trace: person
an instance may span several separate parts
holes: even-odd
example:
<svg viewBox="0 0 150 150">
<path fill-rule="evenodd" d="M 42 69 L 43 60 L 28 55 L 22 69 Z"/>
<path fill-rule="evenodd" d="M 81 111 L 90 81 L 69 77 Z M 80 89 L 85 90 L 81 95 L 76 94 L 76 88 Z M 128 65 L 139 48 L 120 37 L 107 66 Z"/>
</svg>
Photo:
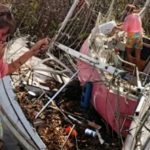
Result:
<svg viewBox="0 0 150 150">
<path fill-rule="evenodd" d="M 125 9 L 125 15 L 123 16 L 124 20 L 121 26 L 116 26 L 117 29 L 125 31 L 127 34 L 127 36 L 125 48 L 127 56 L 127 61 L 128 61 L 137 65 L 137 66 L 141 71 L 141 66 L 140 62 L 142 62 L 142 60 L 140 59 L 142 47 L 143 47 L 142 34 L 143 31 L 141 18 L 140 17 L 138 13 L 139 12 L 138 9 L 135 8 L 137 7 L 131 4 L 128 4 Z M 135 58 L 132 54 L 134 50 L 135 54 Z"/>
<path fill-rule="evenodd" d="M 48 47 L 49 41 L 49 39 L 48 38 L 44 38 L 36 42 L 34 46 L 32 48 L 17 59 L 11 63 L 9 64 L 8 65 L 4 59 L 4 55 L 6 46 L 6 42 L 8 35 L 14 31 L 15 27 L 15 20 L 10 10 L 6 5 L 0 4 L 0 78 L 4 77 L 4 76 L 12 74 L 14 72 L 30 58 L 34 55 L 38 53 L 42 48 L 44 48 Z"/>
</svg>

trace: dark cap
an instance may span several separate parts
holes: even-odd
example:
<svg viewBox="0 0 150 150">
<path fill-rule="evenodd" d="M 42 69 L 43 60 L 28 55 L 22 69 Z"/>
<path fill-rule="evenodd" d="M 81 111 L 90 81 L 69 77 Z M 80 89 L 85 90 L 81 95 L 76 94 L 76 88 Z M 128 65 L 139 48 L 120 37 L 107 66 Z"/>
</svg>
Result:
<svg viewBox="0 0 150 150">
<path fill-rule="evenodd" d="M 128 12 L 133 12 L 136 8 L 136 6 L 132 4 L 128 4 L 127 6 L 126 4 L 125 10 Z"/>
</svg>

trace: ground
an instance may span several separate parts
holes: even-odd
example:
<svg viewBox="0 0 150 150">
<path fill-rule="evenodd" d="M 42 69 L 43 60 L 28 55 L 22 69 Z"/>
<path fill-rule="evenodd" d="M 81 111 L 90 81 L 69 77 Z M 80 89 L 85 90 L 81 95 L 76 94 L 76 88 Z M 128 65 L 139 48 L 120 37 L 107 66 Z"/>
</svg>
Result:
<svg viewBox="0 0 150 150">
<path fill-rule="evenodd" d="M 17 95 L 19 99 L 19 102 L 28 119 L 33 125 L 36 129 L 44 142 L 48 147 L 49 150 L 58 150 L 62 149 L 67 150 L 107 150 L 111 149 L 116 150 L 120 150 L 121 148 L 119 139 L 114 132 L 112 132 L 110 128 L 106 123 L 95 111 L 92 106 L 93 105 L 89 105 L 89 107 L 85 109 L 86 108 L 81 107 L 80 103 L 80 99 L 72 94 L 70 95 L 74 96 L 71 99 L 71 96 L 67 95 L 67 99 L 63 94 L 60 96 L 58 96 L 54 103 L 48 106 L 48 108 L 36 119 L 34 119 L 37 113 L 47 101 L 46 102 L 46 97 L 41 98 L 40 100 L 33 97 L 31 101 L 31 94 L 30 97 L 30 101 L 27 99 L 29 98 L 27 93 L 23 91 L 17 93 Z M 94 128 L 89 125 L 88 124 L 87 120 L 93 122 L 97 123 L 96 124 L 101 126 L 99 132 L 104 140 L 104 144 L 101 144 L 97 136 L 95 137 L 85 134 L 85 129 L 89 128 L 90 129 L 94 131 L 95 131 L 95 128 Z M 69 133 L 72 127 L 74 127 L 73 131 L 72 132 L 69 137 Z"/>
</svg>

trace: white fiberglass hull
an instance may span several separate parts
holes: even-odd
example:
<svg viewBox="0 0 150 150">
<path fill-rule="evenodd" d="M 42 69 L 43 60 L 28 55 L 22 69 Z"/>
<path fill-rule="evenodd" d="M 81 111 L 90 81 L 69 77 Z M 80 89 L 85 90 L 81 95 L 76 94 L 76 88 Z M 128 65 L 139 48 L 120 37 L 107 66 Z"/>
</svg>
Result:
<svg viewBox="0 0 150 150">
<path fill-rule="evenodd" d="M 11 81 L 10 77 L 6 77 L 0 80 L 0 101 L 1 111 L 0 115 L 2 119 L 12 133 L 23 146 L 28 150 L 46 150 L 46 146 L 45 145 L 39 136 L 36 131 L 26 118 L 19 105 L 16 99 L 16 97 L 15 93 L 14 93 L 11 85 Z"/>
</svg>

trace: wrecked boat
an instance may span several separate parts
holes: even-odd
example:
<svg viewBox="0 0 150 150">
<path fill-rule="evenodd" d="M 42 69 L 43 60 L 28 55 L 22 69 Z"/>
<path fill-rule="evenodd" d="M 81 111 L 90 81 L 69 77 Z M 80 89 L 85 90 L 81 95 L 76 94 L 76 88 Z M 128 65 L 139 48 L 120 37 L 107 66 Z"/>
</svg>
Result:
<svg viewBox="0 0 150 150">
<path fill-rule="evenodd" d="M 17 101 L 16 96 L 13 90 L 10 77 L 6 77 L 0 81 L 0 88 L 1 92 L 0 97 L 0 106 L 1 104 L 0 115 L 1 119 L 5 125 L 9 128 L 10 131 L 19 142 L 26 149 L 34 150 L 37 149 L 46 150 L 46 146 L 45 145 L 33 127 L 26 118 L 24 114 L 24 113 L 20 107 L 20 106 Z"/>
<path fill-rule="evenodd" d="M 149 77 L 148 73 L 136 72 L 137 74 L 132 73 L 127 70 L 123 70 L 120 62 L 123 60 L 119 58 L 117 53 L 112 50 L 112 39 L 107 43 L 111 48 L 106 47 L 105 45 L 98 45 L 102 50 L 102 46 L 104 46 L 104 51 L 101 51 L 101 56 L 102 60 L 95 59 L 95 53 L 90 54 L 89 50 L 89 44 L 91 39 L 90 35 L 84 43 L 81 49 L 81 53 L 74 50 L 61 44 L 56 42 L 55 46 L 65 51 L 75 57 L 79 60 L 77 65 L 78 71 L 73 75 L 69 68 L 62 64 L 64 71 L 59 71 L 53 70 L 55 73 L 56 71 L 55 77 L 58 81 L 63 83 L 64 85 L 58 90 L 57 94 L 52 95 L 52 98 L 48 98 L 48 102 L 41 110 L 36 114 L 36 118 L 41 114 L 48 105 L 52 102 L 55 97 L 67 84 L 70 81 L 78 74 L 78 78 L 79 78 L 82 85 L 90 81 L 93 85 L 91 102 L 96 110 L 117 133 L 121 136 L 127 136 L 127 141 L 129 141 L 122 145 L 125 145 L 125 150 L 132 146 L 129 143 L 137 141 L 131 140 L 132 136 L 130 136 L 130 133 L 133 133 L 133 137 L 140 134 L 138 134 L 131 129 L 139 126 L 139 121 L 135 124 L 133 120 L 135 117 L 139 119 L 140 113 L 144 114 L 148 112 L 149 108 L 149 104 L 147 100 L 149 97 L 147 92 L 149 88 Z M 47 149 L 41 138 L 33 127 L 29 122 L 25 116 L 24 113 L 20 107 L 20 105 L 17 101 L 12 85 L 12 81 L 10 77 L 6 77 L 1 80 L 0 84 L 1 90 L 1 114 L 2 118 L 12 132 L 22 145 L 24 145 L 26 149 Z M 32 57 L 34 58 L 25 65 L 33 65 L 34 71 L 34 76 L 28 75 L 26 74 L 28 78 L 31 77 L 30 85 L 34 85 L 36 87 L 40 87 L 45 90 L 49 88 L 38 83 L 42 83 L 41 79 L 48 80 L 46 79 L 50 77 L 48 71 L 53 69 L 48 67 L 43 64 L 44 60 L 39 60 L 39 58 Z M 38 89 L 31 87 L 26 86 L 28 89 L 29 95 L 34 97 L 34 95 Z M 72 77 L 63 76 L 58 75 L 69 71 L 72 75 Z M 146 42 L 143 51 L 149 50 L 149 44 Z M 118 66 L 116 68 L 114 62 L 117 62 Z M 104 37 L 104 41 L 100 42 L 103 44 L 106 42 Z M 13 82 L 19 79 L 13 78 Z M 142 109 L 146 105 L 148 109 Z M 125 50 L 122 43 L 122 49 L 120 50 Z M 132 77 L 134 82 L 130 83 Z M 144 68 L 148 68 L 148 63 Z M 139 129 L 144 129 L 144 125 Z M 21 54 L 23 52 L 19 47 L 20 51 Z M 16 53 L 17 58 L 20 54 Z M 113 54 L 111 58 L 109 54 Z M 61 64 L 57 59 L 57 63 Z M 140 133 L 141 130 L 138 130 L 138 133 Z M 135 66 L 132 64 L 128 65 L 133 65 L 133 69 Z M 142 81 L 139 80 L 141 76 Z M 11 53 L 7 56 L 10 57 Z M 108 59 L 108 55 L 111 59 Z M 27 51 L 26 47 L 24 50 Z M 89 56 L 93 55 L 94 57 Z M 143 145 L 145 144 L 145 140 Z M 102 53 L 107 52 L 109 53 Z"/>
<path fill-rule="evenodd" d="M 35 81 L 29 73 L 29 77 L 31 77 L 30 83 L 38 87 L 40 86 L 41 78 L 45 80 L 49 77 L 49 72 L 53 72 L 60 74 L 66 71 L 71 73 L 73 76 L 69 77 L 69 78 L 65 76 L 65 79 L 59 76 L 54 75 L 58 81 L 58 77 L 64 85 L 57 90 L 60 91 L 66 86 L 66 77 L 69 81 L 74 78 L 78 74 L 81 83 L 83 86 L 86 82 L 90 82 L 93 84 L 92 95 L 92 103 L 97 112 L 103 117 L 106 121 L 120 136 L 122 139 L 122 135 L 127 136 L 126 149 L 130 149 L 133 142 L 134 148 L 137 143 L 134 139 L 130 140 L 132 137 L 129 136 L 131 130 L 132 132 L 132 128 L 139 126 L 138 122 L 135 126 L 132 121 L 136 112 L 141 112 L 141 107 L 139 110 L 139 102 L 143 100 L 142 96 L 146 96 L 144 91 L 147 84 L 148 87 L 149 80 L 148 63 L 145 67 L 146 72 L 139 72 L 135 65 L 125 62 L 123 57 L 124 53 L 124 43 L 119 41 L 119 42 L 111 38 L 109 39 L 105 37 L 106 36 L 101 34 L 97 35 L 91 34 L 84 43 L 80 51 L 80 53 L 66 46 L 56 42 L 54 44 L 57 48 L 62 49 L 79 60 L 77 66 L 77 71 L 74 75 L 69 68 L 63 65 L 64 71 L 59 71 L 57 72 L 54 68 L 53 70 L 44 65 L 44 66 L 39 67 L 39 64 L 43 64 L 43 62 L 48 60 L 41 61 L 37 58 L 30 64 L 34 64 L 33 62 L 38 62 L 33 68 L 38 72 L 35 76 Z M 19 141 L 24 145 L 26 149 L 47 149 L 46 145 L 45 145 L 40 137 L 24 115 L 24 114 L 15 98 L 14 90 L 12 90 L 11 81 L 12 81 L 8 76 L 1 81 L 0 86 L 2 90 L 0 97 L 1 97 L 1 110 L 3 119 L 9 126 L 12 132 Z M 48 97 L 48 102 L 44 107 L 39 109 L 36 118 L 41 114 L 48 105 L 49 105 L 57 95 L 53 94 L 52 98 Z M 132 66 L 134 71 L 133 73 L 132 73 L 122 68 L 124 62 Z M 142 125 L 138 131 L 139 132 L 133 132 L 132 136 L 134 137 L 140 134 L 141 129 L 146 128 Z M 149 42 L 146 42 L 143 51 L 145 54 L 146 49 L 149 50 Z M 34 97 L 36 92 L 36 91 L 32 93 L 33 88 L 32 86 L 31 92 L 29 89 L 29 95 Z M 113 50 L 115 49 L 120 51 L 120 56 Z M 50 87 L 41 87 L 45 90 Z M 143 109 L 143 114 L 148 110 Z M 142 102 L 142 106 L 146 104 Z M 148 107 L 150 103 L 146 103 Z M 138 121 L 142 120 L 142 116 Z M 130 83 L 132 78 L 133 83 Z M 42 70 L 45 73 L 41 73 Z"/>
<path fill-rule="evenodd" d="M 121 137 L 129 134 L 129 128 L 133 119 L 136 109 L 138 105 L 142 98 L 145 87 L 149 82 L 149 59 L 150 39 L 146 37 L 143 38 L 143 48 L 141 54 L 142 61 L 140 70 L 133 64 L 126 61 L 125 58 L 125 36 L 123 32 L 120 32 L 113 37 L 111 32 L 116 23 L 113 21 L 98 25 L 102 20 L 98 17 L 95 28 L 92 31 L 90 35 L 85 41 L 82 46 L 79 53 L 68 47 L 60 43 L 56 43 L 55 45 L 67 53 L 73 56 L 79 60 L 77 64 L 79 71 L 78 76 L 81 83 L 83 85 L 87 82 L 92 82 L 93 86 L 92 93 L 92 103 L 97 112 L 103 117 L 106 121 Z M 150 5 L 147 0 L 140 14 L 143 17 L 146 6 Z M 112 5 L 114 5 L 113 0 Z M 129 67 L 124 67 L 127 65 Z M 131 68 L 130 70 L 127 68 Z"/>
<path fill-rule="evenodd" d="M 95 83 L 93 84 L 92 97 L 92 103 L 95 108 L 98 112 L 110 125 L 117 133 L 126 135 L 126 131 L 128 135 L 128 129 L 130 125 L 132 118 L 131 116 L 133 115 L 140 99 L 141 99 L 140 92 L 142 92 L 145 80 L 147 79 L 149 75 L 144 72 L 146 74 L 142 82 L 139 76 L 143 73 L 140 74 L 140 72 L 136 70 L 138 69 L 133 67 L 133 69 L 136 73 L 136 77 L 135 77 L 133 72 L 130 74 L 127 70 L 118 73 L 116 69 L 110 78 L 109 74 L 108 75 L 104 73 L 104 75 L 101 71 L 95 72 L 93 70 L 93 68 L 85 66 L 86 65 L 79 62 L 79 67 L 80 71 L 79 75 L 79 79 L 83 82 L 91 81 Z M 81 49 L 81 53 L 87 54 L 89 53 L 88 48 L 88 41 L 85 41 L 82 48 Z M 144 46 L 143 53 L 145 53 L 145 49 L 149 50 L 149 48 Z M 109 65 L 105 65 L 107 66 L 104 66 L 107 70 L 109 72 Z M 109 62 L 107 62 L 112 60 L 105 60 L 107 61 L 103 64 L 109 64 Z M 122 70 L 122 65 L 117 68 Z M 114 57 L 112 56 L 106 56 L 107 58 L 105 59 L 110 59 L 107 57 Z M 133 83 L 130 83 L 132 79 Z M 103 59 L 100 55 L 99 57 Z M 101 82 L 101 80 L 103 81 L 105 82 Z M 119 61 L 119 58 L 118 60 L 115 61 Z M 82 69 L 85 68 L 87 69 Z"/>
<path fill-rule="evenodd" d="M 32 99 L 45 95 L 48 96 L 43 98 L 50 101 L 47 104 L 50 104 L 53 100 L 59 93 L 53 92 L 53 93 L 48 91 L 52 90 L 58 86 L 63 85 L 64 88 L 71 79 L 67 76 L 62 74 L 66 72 L 71 72 L 71 70 L 52 55 L 49 54 L 49 58 L 43 60 L 37 57 L 32 57 L 26 64 L 22 66 L 20 71 L 15 73 L 11 76 L 4 77 L 0 82 L 0 91 L 1 89 L 0 96 L 0 117 L 2 121 L 2 128 L 4 124 L 14 136 L 23 148 L 30 150 L 44 150 L 48 149 L 47 145 L 45 144 L 35 128 L 43 121 L 34 118 L 36 114 L 31 114 L 36 110 L 32 111 L 36 107 L 32 108 Z M 12 55 L 14 59 L 18 57 L 23 53 L 29 50 L 27 43 L 26 37 L 22 37 L 17 39 L 10 44 L 8 52 L 6 58 L 8 62 L 12 60 Z M 46 134 L 46 129 L 47 128 L 43 127 L 38 131 L 42 134 Z M 44 104 L 38 100 L 34 103 L 39 102 L 39 111 Z M 51 59 L 52 64 L 46 65 L 43 63 Z M 24 103 L 26 101 L 30 104 L 26 106 Z M 27 116 L 32 116 L 32 120 L 29 121 L 31 118 L 27 118 Z M 49 67 L 54 65 L 55 63 L 55 68 Z M 25 93 L 21 91 L 23 89 Z M 75 73 L 72 78 L 76 75 Z M 26 108 L 28 111 L 25 112 Z M 2 132 L 2 137 L 3 136 L 3 130 Z M 33 70 L 29 68 L 34 68 Z M 18 86 L 18 91 L 16 90 Z"/>
<path fill-rule="evenodd" d="M 91 82 L 93 85 L 91 102 L 95 109 L 105 120 L 112 128 L 113 130 L 117 132 L 120 137 L 124 136 L 125 138 L 128 134 L 127 142 L 124 145 L 124 149 L 135 149 L 139 146 L 135 145 L 140 141 L 133 139 L 137 138 L 139 132 L 140 135 L 142 129 L 144 128 L 144 124 L 140 126 L 137 134 L 133 128 L 137 128 L 142 120 L 141 116 L 136 116 L 137 112 L 143 114 L 148 114 L 150 105 L 148 104 L 149 94 L 145 94 L 149 85 L 149 60 L 150 52 L 149 54 L 150 46 L 150 39 L 144 37 L 143 41 L 144 41 L 141 57 L 143 61 L 148 63 L 143 67 L 143 71 L 139 71 L 137 67 L 133 64 L 126 61 L 124 56 L 125 46 L 122 35 L 121 39 L 123 40 L 116 41 L 115 38 L 109 38 L 100 32 L 100 33 L 96 32 L 95 35 L 91 35 L 87 38 L 83 44 L 79 53 L 74 50 L 59 43 L 56 43 L 56 46 L 64 51 L 69 54 L 80 60 L 77 64 L 79 71 L 78 76 L 80 81 L 83 85 L 88 82 Z M 139 147 L 147 147 L 150 145 L 144 145 L 149 141 L 146 137 L 148 141 L 144 140 L 141 142 L 143 142 Z M 124 67 L 124 63 L 132 67 L 132 71 L 130 71 Z M 144 139 L 143 135 L 145 134 L 149 136 L 145 128 L 145 131 L 141 137 Z M 134 118 L 138 118 L 138 122 L 134 123 Z M 148 118 L 149 114 L 147 116 L 147 124 L 149 124 Z M 142 107 L 147 106 L 147 110 Z M 109 23 L 105 23 L 106 27 Z M 134 134 L 131 135 L 132 131 Z M 100 29 L 96 31 L 101 31 Z M 119 36 L 117 34 L 117 39 Z M 100 26 L 100 28 L 104 25 Z M 123 33 L 119 33 L 120 35 Z"/>
<path fill-rule="evenodd" d="M 107 38 L 103 39 L 103 35 L 96 35 L 95 41 L 94 45 L 91 40 L 92 34 L 84 43 L 80 50 L 81 54 L 78 53 L 58 43 L 57 46 L 72 55 L 83 61 L 79 61 L 77 65 L 79 70 L 78 76 L 81 83 L 84 84 L 89 81 L 93 82 L 92 99 L 92 103 L 95 108 L 104 118 L 111 126 L 116 132 L 121 133 L 126 132 L 129 127 L 131 122 L 131 117 L 134 113 L 140 99 L 139 94 L 143 89 L 145 85 L 148 81 L 149 75 L 146 71 L 140 72 L 136 66 L 126 61 L 122 58 L 114 51 L 112 45 L 116 50 L 120 49 L 122 55 L 124 56 L 123 51 L 124 53 L 125 48 L 122 41 L 113 45 L 114 41 Z M 132 66 L 135 72 L 136 76 L 135 77 L 133 72 L 130 73 L 128 70 L 122 69 L 122 64 L 125 63 Z M 149 55 L 145 55 L 149 50 L 150 46 L 148 42 L 143 45 L 148 45 L 143 47 L 142 53 L 147 57 L 144 59 L 148 59 Z M 144 79 L 140 80 L 140 74 L 144 75 Z M 94 46 L 94 50 L 90 47 Z M 104 45 L 105 42 L 108 45 Z M 118 67 L 114 66 L 118 64 Z M 149 66 L 145 66 L 146 69 Z M 84 63 L 84 61 L 88 63 Z M 131 84 L 131 80 L 133 81 Z"/>
</svg>

